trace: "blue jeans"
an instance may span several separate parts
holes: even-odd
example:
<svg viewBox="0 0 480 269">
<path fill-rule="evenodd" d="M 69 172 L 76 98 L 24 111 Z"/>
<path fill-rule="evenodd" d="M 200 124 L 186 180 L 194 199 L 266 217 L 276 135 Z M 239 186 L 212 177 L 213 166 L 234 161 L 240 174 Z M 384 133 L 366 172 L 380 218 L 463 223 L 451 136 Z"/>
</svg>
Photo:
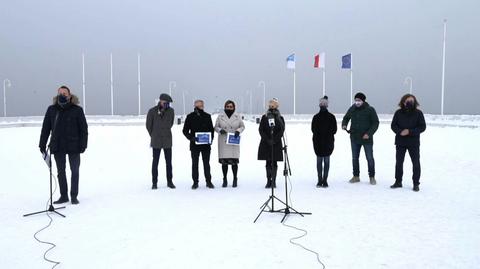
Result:
<svg viewBox="0 0 480 269">
<path fill-rule="evenodd" d="M 352 139 L 351 142 L 352 155 L 353 175 L 355 176 L 359 176 L 360 174 L 359 159 L 361 148 L 363 145 L 368 164 L 368 169 L 369 177 L 374 177 L 375 175 L 375 163 L 373 155 L 373 144 L 366 144 L 364 145 L 355 143 Z"/>
<path fill-rule="evenodd" d="M 317 156 L 317 170 L 318 180 L 320 181 L 324 180 L 326 181 L 328 177 L 330 162 L 330 156 L 323 157 Z"/>
</svg>

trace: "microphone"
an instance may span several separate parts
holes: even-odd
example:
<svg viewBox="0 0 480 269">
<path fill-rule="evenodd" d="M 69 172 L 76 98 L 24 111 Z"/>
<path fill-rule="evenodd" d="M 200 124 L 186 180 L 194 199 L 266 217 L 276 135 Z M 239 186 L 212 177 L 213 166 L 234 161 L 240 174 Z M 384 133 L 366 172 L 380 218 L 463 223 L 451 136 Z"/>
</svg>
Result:
<svg viewBox="0 0 480 269">
<path fill-rule="evenodd" d="M 275 115 L 273 113 L 269 112 L 267 114 L 268 123 L 269 127 L 273 127 L 271 128 L 275 127 Z"/>
</svg>

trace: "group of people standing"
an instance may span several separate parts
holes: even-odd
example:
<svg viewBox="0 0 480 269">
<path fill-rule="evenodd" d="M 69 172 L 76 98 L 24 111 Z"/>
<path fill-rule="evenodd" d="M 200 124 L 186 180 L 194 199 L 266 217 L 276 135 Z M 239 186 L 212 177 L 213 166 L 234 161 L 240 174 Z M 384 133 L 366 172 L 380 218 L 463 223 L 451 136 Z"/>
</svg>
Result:
<svg viewBox="0 0 480 269">
<path fill-rule="evenodd" d="M 66 156 L 68 155 L 72 175 L 70 196 L 72 204 L 79 204 L 78 195 L 80 156 L 86 149 L 88 138 L 88 125 L 83 111 L 76 96 L 71 93 L 69 87 L 61 86 L 58 90 L 52 104 L 47 110 L 42 127 L 39 146 L 42 154 L 53 153 L 56 162 L 60 189 L 60 197 L 54 204 L 69 202 L 66 174 Z M 243 117 L 237 113 L 235 103 L 229 99 L 225 102 L 224 111 L 218 116 L 214 125 L 210 114 L 204 111 L 204 100 L 195 100 L 194 111 L 187 115 L 182 132 L 189 143 L 191 152 L 193 189 L 199 188 L 199 160 L 202 155 L 203 169 L 207 188 L 214 189 L 210 166 L 211 145 L 216 132 L 218 136 L 218 158 L 222 168 L 223 178 L 222 187 L 228 187 L 227 175 L 230 165 L 233 176 L 232 187 L 238 187 L 238 168 L 240 156 L 240 145 L 228 143 L 229 135 L 238 138 L 245 129 Z M 395 134 L 396 153 L 395 182 L 390 188 L 402 188 L 403 164 L 407 150 L 413 162 L 413 191 L 419 191 L 420 179 L 420 134 L 427 129 L 422 111 L 418 109 L 419 104 L 414 95 L 407 94 L 402 97 L 390 127 Z M 354 102 L 343 118 L 341 125 L 342 129 L 350 133 L 352 156 L 353 176 L 348 182 L 355 183 L 360 182 L 359 154 L 363 146 L 367 160 L 370 184 L 375 185 L 375 163 L 373 155 L 373 137 L 379 126 L 379 120 L 375 109 L 366 102 L 366 96 L 362 93 L 356 93 Z M 149 110 L 146 119 L 146 128 L 150 136 L 152 152 L 152 189 L 158 189 L 158 167 L 160 156 L 163 149 L 166 165 L 166 176 L 168 188 L 174 189 L 172 161 L 172 129 L 175 119 L 175 113 L 171 105 L 173 101 L 169 94 L 161 93 L 158 104 Z M 261 119 L 258 129 L 260 136 L 257 159 L 265 162 L 266 176 L 267 182 L 264 188 L 276 188 L 278 163 L 283 161 L 285 121 L 279 110 L 279 101 L 275 98 L 268 102 L 268 109 Z M 323 96 L 319 103 L 320 111 L 312 118 L 311 129 L 313 136 L 313 146 L 317 159 L 317 187 L 327 188 L 330 163 L 330 157 L 334 150 L 335 135 L 337 131 L 337 122 L 335 116 L 328 111 L 328 96 Z M 198 133 L 209 133 L 209 143 L 199 143 Z M 50 141 L 47 152 L 47 141 L 50 136 Z"/>
</svg>

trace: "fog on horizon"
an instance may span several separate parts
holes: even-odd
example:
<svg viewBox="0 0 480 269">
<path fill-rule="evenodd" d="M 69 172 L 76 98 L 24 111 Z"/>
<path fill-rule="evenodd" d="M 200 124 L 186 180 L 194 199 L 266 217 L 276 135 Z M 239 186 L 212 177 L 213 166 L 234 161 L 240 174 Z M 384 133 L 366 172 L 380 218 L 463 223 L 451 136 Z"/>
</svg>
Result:
<svg viewBox="0 0 480 269">
<path fill-rule="evenodd" d="M 336 113 L 344 113 L 349 106 L 350 84 L 349 70 L 341 70 L 341 56 L 349 53 L 353 55 L 354 92 L 361 91 L 367 95 L 367 101 L 381 113 L 393 113 L 400 97 L 409 90 L 404 78 L 413 77 L 413 92 L 418 98 L 424 113 L 440 114 L 442 59 L 443 20 L 448 19 L 446 51 L 445 114 L 480 114 L 478 103 L 480 99 L 478 67 L 480 60 L 479 1 L 470 0 L 450 1 L 445 0 L 365 1 L 344 0 L 336 1 L 220 1 L 116 1 L 112 0 L 56 1 L 4 1 L 0 18 L 0 80 L 9 79 L 13 85 L 7 91 L 7 112 L 9 116 L 43 115 L 60 85 L 68 85 L 82 100 L 82 70 L 81 55 L 85 52 L 87 114 L 110 114 L 110 53 L 113 53 L 113 65 L 115 100 L 115 115 L 137 115 L 137 54 L 141 53 L 142 114 L 147 112 L 161 92 L 168 92 L 169 81 L 177 82 L 172 95 L 177 115 L 183 113 L 182 92 L 185 91 L 187 112 L 192 109 L 192 99 L 199 98 L 206 100 L 206 111 L 212 111 L 222 107 L 226 99 L 236 100 L 238 112 L 250 112 L 248 91 L 252 91 L 253 113 L 262 113 L 263 93 L 258 81 L 266 81 L 267 100 L 275 96 L 280 99 L 282 114 L 292 113 L 292 71 L 286 69 L 286 57 L 292 53 L 296 53 L 297 114 L 316 113 L 322 91 L 322 70 L 312 68 L 315 53 L 326 52 L 326 88 L 330 101 L 330 110 Z"/>
</svg>

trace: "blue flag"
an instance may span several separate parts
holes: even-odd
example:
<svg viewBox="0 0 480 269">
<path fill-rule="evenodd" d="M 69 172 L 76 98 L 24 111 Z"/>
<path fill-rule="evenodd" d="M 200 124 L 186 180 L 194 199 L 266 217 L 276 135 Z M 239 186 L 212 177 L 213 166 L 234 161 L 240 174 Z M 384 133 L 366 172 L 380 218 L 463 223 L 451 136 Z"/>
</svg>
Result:
<svg viewBox="0 0 480 269">
<path fill-rule="evenodd" d="M 352 57 L 351 59 L 351 54 L 347 54 L 347 55 L 342 56 L 342 67 L 340 68 L 345 69 L 351 69 L 351 63 Z"/>
<path fill-rule="evenodd" d="M 286 60 L 287 62 L 287 69 L 295 69 L 295 54 L 292 54 L 288 56 Z"/>
</svg>

